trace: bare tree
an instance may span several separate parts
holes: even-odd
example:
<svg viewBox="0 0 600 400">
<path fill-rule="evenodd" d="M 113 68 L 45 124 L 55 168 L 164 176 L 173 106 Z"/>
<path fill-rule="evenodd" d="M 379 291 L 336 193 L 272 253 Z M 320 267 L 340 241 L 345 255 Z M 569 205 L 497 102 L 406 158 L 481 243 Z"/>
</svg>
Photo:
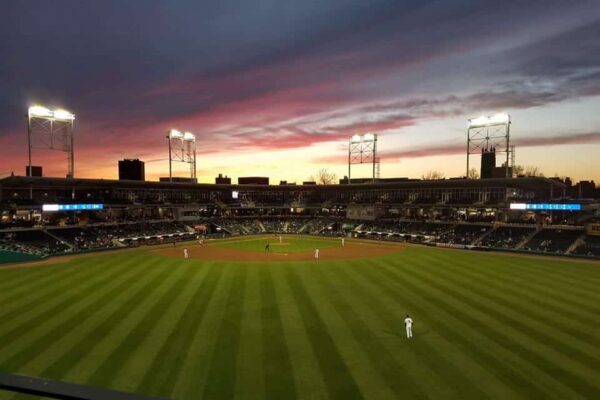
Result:
<svg viewBox="0 0 600 400">
<path fill-rule="evenodd" d="M 515 176 L 538 177 L 543 177 L 545 176 L 539 168 L 540 167 L 534 166 L 528 166 L 516 165 L 514 166 L 513 167 L 513 173 Z"/>
<path fill-rule="evenodd" d="M 532 177 L 544 177 L 544 175 L 537 166 L 527 166 L 525 169 L 524 174 L 525 176 Z"/>
<path fill-rule="evenodd" d="M 317 171 L 316 175 L 311 175 L 309 178 L 310 181 L 314 181 L 318 184 L 328 185 L 331 184 L 335 184 L 337 180 L 337 175 L 333 172 L 326 168 L 322 168 L 318 171 Z"/>
<path fill-rule="evenodd" d="M 515 165 L 512 167 L 513 173 L 513 175 L 518 177 L 519 176 L 524 175 L 524 167 L 521 165 Z"/>
<path fill-rule="evenodd" d="M 467 178 L 470 179 L 479 179 L 480 176 L 476 168 L 472 168 L 470 169 L 469 169 Z"/>
<path fill-rule="evenodd" d="M 421 176 L 422 179 L 425 180 L 436 180 L 443 179 L 445 178 L 445 174 L 439 171 L 435 170 L 431 170 Z"/>
</svg>

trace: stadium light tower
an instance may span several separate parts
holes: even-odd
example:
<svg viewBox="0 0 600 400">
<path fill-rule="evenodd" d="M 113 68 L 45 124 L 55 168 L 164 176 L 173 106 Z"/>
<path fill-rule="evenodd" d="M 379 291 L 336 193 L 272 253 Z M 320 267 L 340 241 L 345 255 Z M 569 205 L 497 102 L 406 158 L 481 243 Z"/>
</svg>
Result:
<svg viewBox="0 0 600 400">
<path fill-rule="evenodd" d="M 168 133 L 166 137 L 168 139 L 169 149 L 169 180 L 172 181 L 172 162 L 181 162 L 190 164 L 190 171 L 191 177 L 194 181 L 196 178 L 196 137 L 193 133 L 187 132 L 181 132 L 172 128 Z"/>
<path fill-rule="evenodd" d="M 512 177 L 512 161 L 511 154 L 514 150 L 510 143 L 510 128 L 511 120 L 508 114 L 501 113 L 490 116 L 482 116 L 468 120 L 467 139 L 467 156 L 466 175 L 468 178 L 470 165 L 469 163 L 471 154 L 480 154 L 484 150 L 495 150 L 496 154 L 501 153 L 506 153 L 505 170 L 505 177 Z"/>
<path fill-rule="evenodd" d="M 67 153 L 68 161 L 68 165 L 67 178 L 74 178 L 74 125 L 75 115 L 66 110 L 60 109 L 53 110 L 37 105 L 29 107 L 27 116 L 28 120 L 28 175 L 32 175 L 32 150 L 34 149 L 63 151 Z"/>
<path fill-rule="evenodd" d="M 379 177 L 380 169 L 379 171 L 380 164 L 377 150 L 378 134 L 368 133 L 364 135 L 354 134 L 349 140 L 348 165 L 348 183 L 351 183 L 351 166 L 354 164 L 359 164 L 372 163 L 372 178 L 374 182 Z"/>
</svg>

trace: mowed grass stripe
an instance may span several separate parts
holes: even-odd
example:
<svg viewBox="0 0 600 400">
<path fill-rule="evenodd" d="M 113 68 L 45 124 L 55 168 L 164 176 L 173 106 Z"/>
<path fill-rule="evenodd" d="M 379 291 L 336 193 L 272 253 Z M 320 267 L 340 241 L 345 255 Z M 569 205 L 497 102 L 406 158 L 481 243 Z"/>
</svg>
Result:
<svg viewBox="0 0 600 400">
<path fill-rule="evenodd" d="M 125 294 L 139 278 L 135 273 L 125 273 L 110 284 L 94 291 L 82 293 L 80 298 L 76 299 L 72 306 L 59 315 L 53 315 L 49 324 L 42 324 L 44 329 L 35 329 L 38 333 L 26 342 L 27 346 L 4 361 L 2 365 L 8 365 L 12 371 L 19 371 L 24 364 L 44 355 L 44 350 L 53 350 L 52 346 L 63 338 L 66 333 L 76 329 L 89 320 L 95 321 L 98 311 L 108 307 L 116 296 Z"/>
<path fill-rule="evenodd" d="M 464 262 L 457 269 L 452 261 L 444 264 L 444 268 L 440 268 L 438 264 L 433 262 L 427 266 L 435 268 L 436 273 L 442 274 L 448 272 L 453 271 L 479 282 L 484 287 L 493 288 L 499 291 L 503 294 L 511 294 L 511 297 L 527 300 L 528 304 L 538 306 L 539 309 L 543 309 L 547 312 L 552 312 L 568 322 L 568 326 L 572 329 L 573 325 L 578 325 L 587 330 L 589 326 L 590 319 L 598 317 L 598 314 L 587 311 L 577 308 L 577 313 L 572 313 L 573 307 L 568 307 L 561 299 L 552 294 L 560 292 L 559 285 L 556 281 L 551 286 L 545 285 L 542 290 L 536 287 L 532 287 L 531 280 L 521 278 L 520 265 L 513 265 L 512 270 L 500 273 L 488 267 L 480 268 L 464 268 Z"/>
<path fill-rule="evenodd" d="M 477 296 L 482 297 L 495 304 L 511 316 L 515 314 L 514 310 L 519 312 L 518 324 L 527 323 L 537 330 L 536 334 L 561 342 L 561 348 L 566 341 L 569 346 L 575 347 L 576 351 L 583 352 L 583 358 L 593 357 L 594 354 L 600 355 L 599 338 L 589 333 L 590 320 L 583 324 L 568 317 L 574 313 L 566 309 L 556 310 L 550 305 L 542 301 L 543 296 L 538 296 L 524 284 L 519 290 L 515 290 L 513 285 L 503 285 L 485 275 L 466 268 L 464 263 L 456 263 L 440 269 L 429 264 L 421 269 L 431 274 L 442 277 L 447 281 L 455 282 L 457 286 L 468 289 Z M 600 363 L 600 358 L 595 357 L 595 361 Z M 600 364 L 593 367 L 600 368 Z"/>
<path fill-rule="evenodd" d="M 286 272 L 286 277 L 302 319 L 311 345 L 314 350 L 314 354 L 319 365 L 329 397 L 343 399 L 362 399 L 363 397 L 356 383 L 343 359 L 336 348 L 335 342 L 319 314 L 316 306 L 310 297 L 296 274 L 295 270 L 290 268 Z"/>
<path fill-rule="evenodd" d="M 210 297 L 195 331 L 190 333 L 188 346 L 184 355 L 180 358 L 181 370 L 170 395 L 171 399 L 186 398 L 195 399 L 201 396 L 206 385 L 209 372 L 211 356 L 218 338 L 218 330 L 216 329 L 220 324 L 224 314 L 229 296 L 229 289 L 232 283 L 234 268 L 229 268 L 231 264 L 216 263 L 214 268 L 220 269 L 222 273 Z"/>
<path fill-rule="evenodd" d="M 33 281 L 37 283 L 45 281 L 48 282 L 57 281 L 62 276 L 76 273 L 80 270 L 76 268 L 69 268 L 69 264 L 65 264 L 30 266 L 27 267 L 23 266 L 12 269 L 2 269 L 0 266 L 0 302 L 12 298 L 19 293 L 23 293 L 24 288 L 28 288 Z M 52 269 L 52 273 L 48 273 L 47 269 Z"/>
<path fill-rule="evenodd" d="M 248 270 L 246 278 L 245 294 L 242 300 L 241 337 L 237 360 L 235 387 L 236 398 L 251 399 L 262 399 L 266 398 L 265 389 L 265 367 L 263 363 L 263 353 L 269 350 L 263 347 L 264 339 L 262 332 L 261 315 L 262 308 L 260 287 L 261 273 L 267 269 L 260 264 L 248 264 L 242 266 Z M 284 340 L 280 336 L 271 340 Z"/>
<path fill-rule="evenodd" d="M 123 347 L 123 351 L 130 356 L 120 364 L 119 372 L 112 381 L 111 386 L 117 389 L 131 392 L 135 391 L 155 357 L 167 340 L 177 322 L 181 318 L 186 306 L 195 293 L 197 287 L 206 276 L 209 268 L 198 265 L 184 265 L 178 260 L 173 260 L 164 267 L 177 269 L 172 273 L 180 276 L 180 280 L 172 287 L 174 291 L 173 299 L 169 301 L 169 295 L 163 295 L 155 305 L 156 309 L 146 312 L 119 347 Z M 130 351 L 124 343 L 132 341 Z M 163 308 L 166 302 L 170 303 L 167 308 Z M 132 340 L 137 334 L 138 342 Z M 146 323 L 154 325 L 149 327 Z"/>
<path fill-rule="evenodd" d="M 0 335 L 0 344 L 10 345 L 10 349 L 4 349 L 0 354 L 0 366 L 4 365 L 3 360 L 18 350 L 20 343 L 25 342 L 35 335 L 43 335 L 45 329 L 61 323 L 62 319 L 67 317 L 70 311 L 80 305 L 76 301 L 84 297 L 89 293 L 100 289 L 109 283 L 123 275 L 134 274 L 138 269 L 133 266 L 136 260 L 132 259 L 127 264 L 117 267 L 105 269 L 80 285 L 74 285 L 72 290 L 66 290 L 47 299 L 36 307 L 24 312 L 10 320 L 3 320 L 3 327 L 9 328 Z M 132 266 L 128 273 L 128 266 Z"/>
<path fill-rule="evenodd" d="M 417 345 L 408 341 L 405 335 L 404 321 L 406 306 L 400 307 L 391 307 L 396 302 L 386 294 L 380 292 L 379 287 L 359 278 L 356 268 L 377 268 L 377 261 L 371 261 L 366 265 L 347 265 L 336 268 L 323 268 L 320 272 L 329 276 L 328 280 L 331 284 L 323 289 L 344 298 L 345 306 L 352 313 L 356 313 L 355 317 L 345 318 L 350 321 L 363 319 L 370 329 L 376 331 L 371 341 L 380 340 L 385 347 L 384 353 L 396 358 L 400 357 L 399 363 L 410 363 L 410 369 L 417 363 L 421 363 L 420 374 L 417 378 L 421 384 L 434 385 L 436 390 L 441 390 L 444 398 L 485 398 L 486 394 L 476 385 L 476 381 L 470 381 L 473 374 L 469 371 L 462 371 L 444 357 L 440 349 L 439 343 L 432 344 L 428 341 L 428 337 L 419 337 Z M 405 392 L 405 387 L 400 385 L 395 395 L 402 396 Z M 403 355 L 410 352 L 410 359 L 405 359 Z M 373 351 L 373 356 L 377 357 L 382 353 Z M 467 362 L 463 360 L 459 365 L 464 366 Z M 430 373 L 423 373 L 423 369 L 428 369 Z M 332 289 L 335 285 L 341 289 Z M 434 393 L 428 397 L 436 397 Z"/>
<path fill-rule="evenodd" d="M 471 368 L 477 375 L 482 377 L 479 383 L 481 390 L 488 394 L 491 398 L 519 398 L 521 393 L 526 398 L 545 398 L 549 392 L 547 387 L 540 387 L 524 374 L 514 369 L 514 365 L 507 363 L 506 352 L 495 343 L 490 341 L 471 325 L 464 323 L 455 313 L 444 308 L 426 288 L 409 281 L 403 275 L 395 276 L 383 271 L 383 267 L 388 265 L 392 268 L 399 268 L 393 262 L 386 260 L 379 263 L 378 267 L 368 270 L 362 267 L 356 270 L 364 280 L 369 281 L 380 288 L 381 293 L 394 300 L 398 305 L 406 307 L 415 320 L 415 337 L 423 332 L 423 326 L 429 326 L 436 332 L 441 332 L 454 347 L 459 348 L 463 354 L 473 361 Z M 412 260 L 411 266 L 402 270 L 402 274 L 410 274 L 413 268 L 419 268 L 419 261 Z M 574 392 L 567 392 L 572 396 Z"/>
<path fill-rule="evenodd" d="M 92 268 L 88 265 L 83 265 L 81 268 L 77 265 L 63 271 L 48 271 L 38 279 L 31 280 L 9 296 L 1 300 L 2 307 L 0 314 L 0 320 L 9 321 L 16 316 L 20 316 L 26 311 L 30 311 L 41 304 L 45 304 L 48 299 L 54 298 L 78 284 L 80 279 L 84 279 L 92 273 L 88 268 Z M 112 262 L 107 258 L 97 262 L 94 266 L 93 269 L 109 269 L 106 273 L 110 273 Z"/>
<path fill-rule="evenodd" d="M 365 348 L 361 342 L 359 336 L 348 325 L 344 315 L 340 315 L 332 303 L 328 292 L 321 292 L 318 284 L 311 277 L 325 264 L 320 262 L 310 264 L 301 269 L 296 269 L 298 276 L 311 300 L 315 306 L 324 325 L 331 336 L 335 338 L 334 344 L 342 360 L 347 367 L 363 398 L 395 399 L 394 392 L 388 385 L 386 380 L 377 364 L 372 364 L 371 355 L 366 353 Z M 400 376 L 405 371 L 400 370 Z M 332 264 L 326 263 L 327 268 Z"/>
<path fill-rule="evenodd" d="M 260 303 L 261 307 L 260 320 L 262 347 L 262 361 L 264 376 L 265 393 L 264 398 L 270 400 L 288 399 L 292 400 L 296 398 L 296 389 L 294 379 L 294 372 L 286 339 L 282 319 L 281 310 L 285 311 L 285 305 L 281 303 L 277 296 L 273 279 L 273 267 L 267 264 L 263 266 L 258 273 L 260 280 Z"/>
<path fill-rule="evenodd" d="M 320 291 L 327 295 L 318 297 L 314 296 L 319 305 L 319 309 L 323 309 L 323 302 L 328 301 L 343 319 L 346 326 L 343 328 L 352 334 L 353 339 L 361 346 L 364 355 L 368 360 L 367 366 L 378 373 L 383 381 L 382 389 L 389 389 L 393 393 L 376 393 L 377 398 L 387 398 L 394 399 L 400 396 L 406 396 L 412 398 L 439 398 L 448 394 L 447 388 L 442 388 L 438 385 L 439 381 L 435 373 L 422 365 L 412 352 L 395 345 L 393 350 L 385 343 L 382 335 L 375 332 L 378 328 L 373 314 L 359 313 L 359 308 L 349 303 L 343 295 L 345 281 L 341 280 L 339 275 L 331 276 L 324 274 L 324 270 L 330 267 L 323 268 L 319 266 L 311 269 L 311 286 L 320 286 Z M 397 356 L 401 351 L 402 362 L 394 358 L 394 349 Z M 355 292 L 360 298 L 364 300 L 364 293 Z M 363 389 L 366 398 L 373 398 Z M 396 336 L 396 344 L 403 338 Z M 381 310 L 368 310 L 375 313 L 381 312 Z"/>
<path fill-rule="evenodd" d="M 458 252 L 463 256 L 455 258 L 448 257 L 447 254 L 451 250 L 429 249 L 425 251 L 411 252 L 411 257 L 426 258 L 430 264 L 451 267 L 456 264 L 464 263 L 463 271 L 476 271 L 488 275 L 491 279 L 509 283 L 511 287 L 516 288 L 525 285 L 531 290 L 535 290 L 543 298 L 553 298 L 561 302 L 561 304 L 567 304 L 591 315 L 596 315 L 598 311 L 597 303 L 594 299 L 580 293 L 572 294 L 565 290 L 556 290 L 556 287 L 561 287 L 556 280 L 546 280 L 543 273 L 545 270 L 540 269 L 538 274 L 530 275 L 522 269 L 522 265 L 517 262 L 510 264 L 501 256 L 486 262 L 480 259 L 465 256 L 464 252 Z M 582 296 L 586 301 L 578 301 Z M 441 256 L 436 253 L 443 253 Z"/>
<path fill-rule="evenodd" d="M 139 309 L 146 303 L 155 301 L 159 296 L 160 291 L 170 284 L 178 276 L 167 269 L 163 263 L 156 265 L 152 263 L 150 272 L 146 273 L 127 289 L 125 296 L 119 295 L 113 299 L 109 308 L 103 309 L 96 324 L 85 335 L 81 335 L 68 352 L 50 367 L 56 373 L 63 372 L 61 377 L 98 386 L 110 386 L 113 374 L 118 373 L 120 367 L 135 348 L 131 340 L 127 341 L 127 336 L 121 326 L 137 319 L 144 314 Z M 114 346 L 121 350 L 120 357 L 115 359 L 115 353 Z M 132 348 L 118 347 L 126 341 Z M 107 361 L 113 361 L 111 368 L 106 368 Z M 72 359 L 78 359 L 80 363 L 73 363 Z M 94 363 L 86 362 L 90 359 L 94 359 Z"/>
<path fill-rule="evenodd" d="M 554 380 L 556 384 L 565 385 L 577 393 L 582 394 L 595 393 L 596 389 L 583 379 L 567 370 L 556 360 L 546 360 L 540 347 L 545 348 L 519 332 L 515 327 L 508 326 L 501 324 L 481 311 L 476 309 L 476 305 L 463 303 L 437 287 L 436 282 L 428 282 L 417 276 L 417 267 L 411 273 L 404 276 L 410 285 L 421 288 L 438 306 L 462 321 L 475 334 L 482 334 L 498 346 L 507 350 L 519 358 L 522 364 L 527 363 L 547 375 L 546 380 Z M 382 270 L 392 273 L 392 278 L 396 273 L 393 268 L 383 265 Z M 560 373 L 561 379 L 557 380 L 556 372 Z M 534 384 L 539 385 L 537 380 Z"/>
<path fill-rule="evenodd" d="M 140 285 L 160 271 L 160 270 L 151 264 L 145 266 L 142 279 L 139 270 L 133 269 L 129 272 L 124 273 L 122 277 L 111 282 L 110 291 L 85 309 L 72 316 L 59 327 L 66 330 L 54 340 L 50 342 L 51 346 L 34 358 L 25 369 L 29 370 L 33 369 L 32 374 L 60 380 L 71 370 L 76 369 L 72 380 L 79 382 L 84 382 L 82 368 L 77 368 L 78 363 L 86 358 L 95 345 L 108 334 L 112 328 L 109 316 L 122 309 L 122 307 Z M 79 302 L 86 302 L 90 298 L 94 297 L 98 294 L 94 292 L 85 294 Z M 104 292 L 109 286 L 100 290 Z M 155 260 L 151 260 L 155 264 L 159 263 Z"/>
<path fill-rule="evenodd" d="M 281 309 L 280 314 L 282 327 L 287 348 L 289 352 L 294 382 L 294 386 L 296 390 L 296 397 L 300 399 L 327 399 L 327 391 L 324 377 L 321 373 L 315 350 L 311 344 L 308 333 L 300 312 L 299 307 L 286 278 L 287 270 L 291 268 L 297 268 L 297 265 L 285 264 L 270 264 L 270 271 L 277 302 Z"/>
<path fill-rule="evenodd" d="M 480 289 L 469 289 L 467 283 L 455 282 L 460 273 L 453 277 L 430 272 L 424 267 L 414 271 L 414 276 L 419 277 L 429 284 L 449 296 L 493 319 L 497 323 L 503 325 L 503 330 L 508 331 L 518 327 L 516 335 L 524 340 L 524 336 L 529 336 L 531 342 L 540 347 L 540 353 L 544 356 L 552 357 L 554 362 L 558 362 L 566 367 L 570 365 L 571 370 L 577 369 L 583 372 L 587 370 L 586 375 L 590 375 L 590 371 L 600 370 L 600 361 L 573 346 L 570 340 L 559 340 L 545 333 L 545 330 L 551 330 L 558 334 L 553 328 L 536 326 L 530 319 L 522 317 L 515 308 L 508 308 L 493 302 L 487 295 L 482 295 Z M 453 265 L 461 265 L 457 263 Z"/>
<path fill-rule="evenodd" d="M 531 278 L 531 282 L 543 286 L 555 286 L 559 284 L 563 288 L 563 292 L 571 298 L 583 297 L 590 299 L 599 299 L 596 288 L 600 281 L 594 283 L 593 278 L 584 278 L 578 275 L 583 269 L 584 264 L 575 262 L 569 264 L 565 262 L 559 262 L 543 259 L 535 259 L 524 257 L 519 258 L 459 251 L 453 257 L 450 250 L 429 249 L 429 253 L 435 252 L 437 261 L 452 265 L 455 262 L 470 262 L 474 269 L 484 268 L 489 269 L 489 273 L 504 276 L 515 272 L 514 268 L 518 267 L 518 276 L 522 278 Z M 573 273 L 573 269 L 578 270 L 577 274 Z M 582 305 L 589 306 L 588 302 Z"/>
<path fill-rule="evenodd" d="M 182 355 L 187 354 L 190 344 L 203 317 L 214 291 L 217 286 L 225 268 L 211 267 L 206 277 L 198 286 L 194 296 L 189 301 L 181 317 L 157 354 L 137 388 L 136 391 L 159 396 L 170 397 L 181 369 L 183 368 Z"/>
<path fill-rule="evenodd" d="M 245 294 L 246 282 L 245 282 L 247 268 L 242 265 L 236 264 L 231 266 L 234 274 L 223 316 L 217 332 L 217 340 L 213 348 L 213 352 L 209 366 L 207 381 L 203 391 L 203 398 L 207 399 L 220 398 L 233 398 L 235 393 L 235 386 L 237 374 L 237 363 L 238 351 L 240 346 L 243 299 Z"/>
</svg>

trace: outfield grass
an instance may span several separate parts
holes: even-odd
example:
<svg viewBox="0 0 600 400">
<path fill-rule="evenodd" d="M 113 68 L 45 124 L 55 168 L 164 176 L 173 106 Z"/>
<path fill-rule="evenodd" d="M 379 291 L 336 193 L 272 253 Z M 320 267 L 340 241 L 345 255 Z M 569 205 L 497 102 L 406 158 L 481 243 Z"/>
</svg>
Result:
<svg viewBox="0 0 600 400">
<path fill-rule="evenodd" d="M 63 264 L 0 271 L 0 370 L 181 399 L 400 399 L 430 398 L 437 399 L 560 399 L 600 399 L 600 264 L 412 247 L 384 258 L 344 261 L 245 263 L 210 262 L 161 257 L 147 249 L 78 258 Z M 403 322 L 406 312 L 415 319 L 414 340 L 405 339 Z M 0 399 L 21 397 L 0 393 Z"/>
</svg>

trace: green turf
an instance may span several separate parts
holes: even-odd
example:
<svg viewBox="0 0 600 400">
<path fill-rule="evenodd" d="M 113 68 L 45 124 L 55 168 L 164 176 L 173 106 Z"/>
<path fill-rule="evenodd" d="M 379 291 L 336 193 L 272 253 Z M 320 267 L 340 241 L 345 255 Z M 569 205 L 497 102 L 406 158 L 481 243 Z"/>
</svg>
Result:
<svg viewBox="0 0 600 400">
<path fill-rule="evenodd" d="M 430 398 L 435 399 L 600 399 L 600 264 L 585 263 L 417 247 L 410 247 L 393 256 L 348 261 L 244 263 L 208 262 L 158 256 L 149 249 L 82 257 L 63 264 L 0 271 L 0 370 L 180 399 L 400 399 Z M 415 321 L 414 340 L 406 340 L 402 319 L 408 311 Z M 24 397 L 0 392 L 0 400 Z"/>
<path fill-rule="evenodd" d="M 301 252 L 309 250 L 313 250 L 317 248 L 322 249 L 341 246 L 341 239 L 301 236 L 281 235 L 281 243 L 278 235 L 269 235 L 258 237 L 242 237 L 231 240 L 215 244 L 220 247 L 231 248 L 242 250 L 264 252 L 266 244 L 270 245 L 269 251 L 274 252 L 286 253 Z"/>
</svg>

